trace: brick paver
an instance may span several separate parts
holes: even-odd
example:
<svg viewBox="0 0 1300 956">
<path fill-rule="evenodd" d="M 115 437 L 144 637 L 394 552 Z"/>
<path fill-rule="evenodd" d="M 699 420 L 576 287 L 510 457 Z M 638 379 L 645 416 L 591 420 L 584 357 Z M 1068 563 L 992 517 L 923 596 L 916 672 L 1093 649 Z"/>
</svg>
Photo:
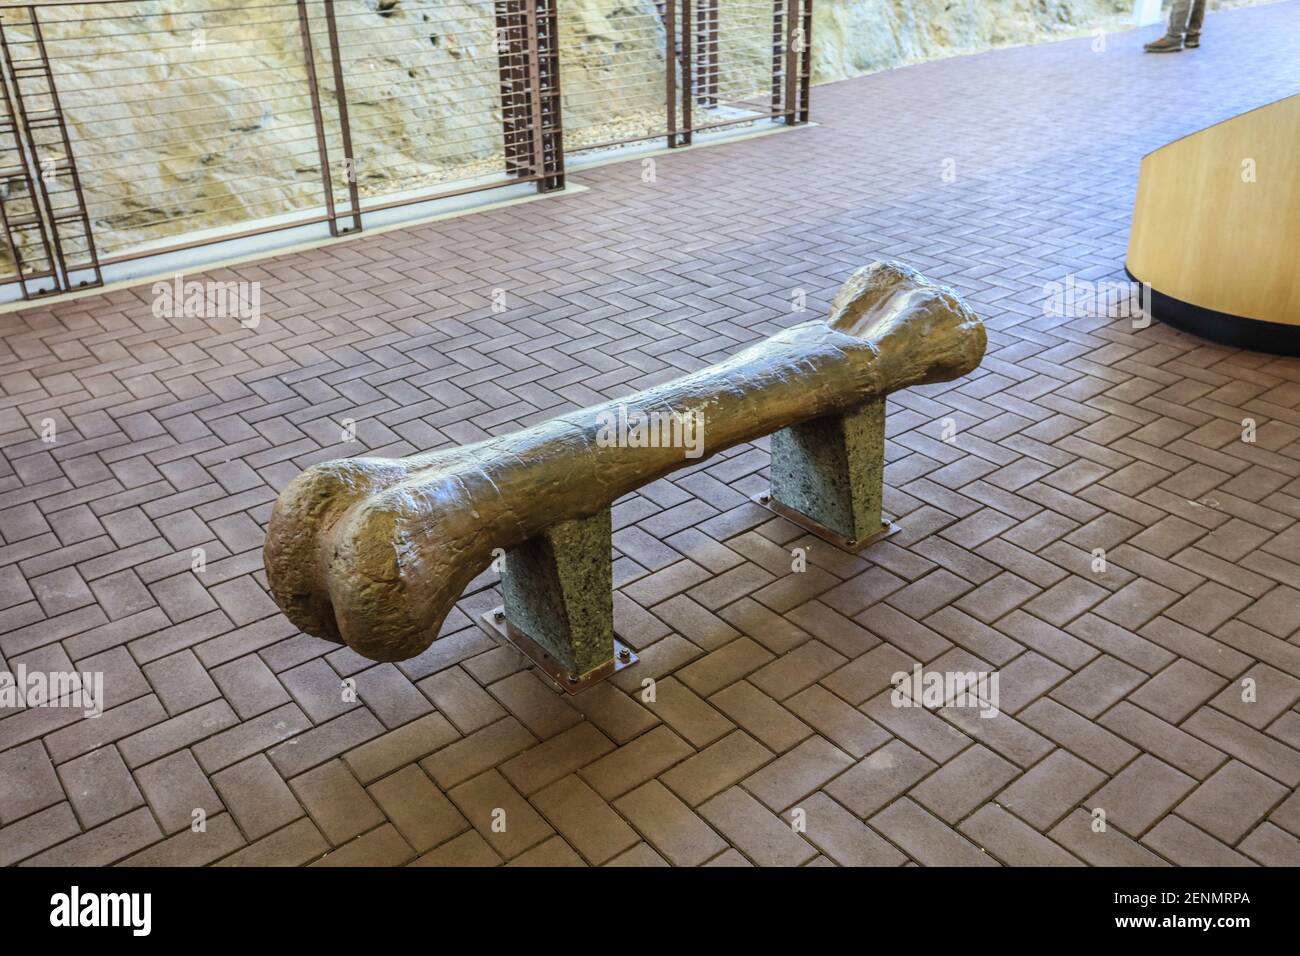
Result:
<svg viewBox="0 0 1300 956">
<path fill-rule="evenodd" d="M 0 666 L 103 671 L 108 695 L 103 717 L 39 707 L 0 714 L 0 863 L 557 865 L 1296 864 L 1300 851 L 1300 362 L 1231 350 L 1108 315 L 1045 315 L 1045 282 L 1119 279 L 1140 154 L 1188 132 L 1295 91 L 1300 5 L 1290 2 L 1211 16 L 1201 50 L 1163 58 L 1141 56 L 1142 33 L 1008 50 L 914 67 L 816 89 L 813 129 L 657 157 L 653 183 L 637 161 L 572 173 L 590 190 L 245 264 L 210 276 L 262 282 L 262 324 L 153 316 L 148 284 L 0 316 Z M 415 660 L 382 666 L 293 629 L 268 599 L 261 563 L 262 532 L 277 492 L 307 464 L 346 454 L 399 455 L 501 433 L 698 368 L 797 320 L 796 299 L 820 313 L 851 269 L 877 257 L 896 257 L 961 290 L 988 325 L 985 364 L 966 380 L 899 393 L 890 400 L 886 505 L 904 530 L 856 557 L 838 552 L 748 502 L 766 483 L 766 442 L 738 448 L 646 487 L 614 507 L 618 624 L 641 662 L 574 700 L 559 696 L 473 622 L 499 599 L 492 572 L 475 580 L 431 648 Z M 894 707 L 889 678 L 919 663 L 939 671 L 999 671 L 1000 713 L 988 719 L 949 701 Z M 808 570 L 791 571 L 792 548 L 806 548 Z M 1241 441 L 1242 419 L 1256 421 L 1258 441 Z"/>
</svg>

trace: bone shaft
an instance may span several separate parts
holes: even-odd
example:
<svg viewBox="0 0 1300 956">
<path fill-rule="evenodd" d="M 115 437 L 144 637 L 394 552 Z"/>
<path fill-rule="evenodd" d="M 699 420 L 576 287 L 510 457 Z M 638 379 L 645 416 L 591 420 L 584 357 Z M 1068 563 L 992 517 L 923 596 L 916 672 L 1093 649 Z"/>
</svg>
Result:
<svg viewBox="0 0 1300 956">
<path fill-rule="evenodd" d="M 741 443 L 751 441 L 793 423 L 846 411 L 874 397 L 871 352 L 859 345 L 850 345 L 843 336 L 826 335 L 823 327 L 793 336 L 778 349 L 769 341 L 718 366 L 584 411 L 565 419 L 583 429 L 587 455 L 557 454 L 561 436 L 546 432 L 526 433 L 501 440 L 516 455 L 529 459 L 529 468 L 509 467 L 492 476 L 503 499 L 529 501 L 531 519 L 520 532 L 526 537 L 557 521 L 585 517 L 651 481 Z M 601 442 L 602 423 L 647 420 L 652 414 L 690 416 L 702 431 L 702 454 L 687 458 L 688 447 L 639 447 Z M 578 498 L 572 493 L 575 487 L 591 488 L 592 496 Z M 620 428 L 612 437 L 624 438 Z"/>
</svg>

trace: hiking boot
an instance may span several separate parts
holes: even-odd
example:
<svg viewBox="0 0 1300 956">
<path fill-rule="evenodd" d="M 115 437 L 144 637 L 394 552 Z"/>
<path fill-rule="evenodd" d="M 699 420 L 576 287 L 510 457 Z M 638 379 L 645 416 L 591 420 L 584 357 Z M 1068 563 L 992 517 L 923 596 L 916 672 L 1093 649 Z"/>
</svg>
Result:
<svg viewBox="0 0 1300 956">
<path fill-rule="evenodd" d="M 1173 52 L 1178 52 L 1182 50 L 1183 46 L 1183 40 L 1181 37 L 1169 36 L 1164 36 L 1157 40 L 1144 45 L 1144 50 L 1148 52 L 1158 53 Z"/>
<path fill-rule="evenodd" d="M 1188 32 L 1185 37 L 1184 42 L 1184 46 L 1187 48 L 1198 48 L 1200 45 L 1200 32 Z"/>
</svg>

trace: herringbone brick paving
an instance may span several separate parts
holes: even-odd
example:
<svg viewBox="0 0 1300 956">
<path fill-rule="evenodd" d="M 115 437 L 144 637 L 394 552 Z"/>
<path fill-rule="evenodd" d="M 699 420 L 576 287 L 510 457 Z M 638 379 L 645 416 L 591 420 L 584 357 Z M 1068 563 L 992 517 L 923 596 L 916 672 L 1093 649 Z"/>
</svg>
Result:
<svg viewBox="0 0 1300 956">
<path fill-rule="evenodd" d="M 1202 50 L 1158 58 L 1139 54 L 1148 31 L 952 59 L 816 89 L 815 128 L 658 158 L 652 183 L 636 161 L 574 174 L 591 191 L 381 234 L 210 274 L 262 282 L 263 322 L 153 317 L 149 285 L 0 316 L 0 654 L 5 668 L 105 671 L 109 707 L 100 719 L 39 707 L 0 716 L 0 861 L 9 864 L 958 864 L 1300 864 L 1300 362 L 1220 348 L 1157 325 L 1136 331 L 1128 319 L 1045 315 L 1044 284 L 1066 278 L 1119 280 L 1139 155 L 1175 137 L 1297 90 L 1300 7 L 1290 2 L 1211 16 Z M 690 371 L 821 310 L 851 269 L 876 257 L 896 257 L 961 290 L 990 328 L 988 358 L 972 377 L 891 396 L 886 501 L 904 531 L 857 557 L 835 551 L 748 502 L 766 483 L 764 445 L 742 447 L 648 486 L 615 506 L 618 625 L 641 662 L 583 696 L 562 698 L 473 622 L 499 599 L 490 572 L 472 585 L 433 646 L 414 661 L 379 665 L 292 628 L 268 598 L 259 549 L 274 495 L 306 464 L 347 454 L 399 455 L 496 434 Z M 920 661 L 929 669 L 999 670 L 1002 714 L 984 720 L 961 708 L 892 708 L 888 677 Z M 791 573 L 793 547 L 809 548 L 806 572 Z M 43 418 L 58 424 L 53 445 L 38 437 Z M 1240 440 L 1244 418 L 1258 422 L 1257 442 Z"/>
</svg>

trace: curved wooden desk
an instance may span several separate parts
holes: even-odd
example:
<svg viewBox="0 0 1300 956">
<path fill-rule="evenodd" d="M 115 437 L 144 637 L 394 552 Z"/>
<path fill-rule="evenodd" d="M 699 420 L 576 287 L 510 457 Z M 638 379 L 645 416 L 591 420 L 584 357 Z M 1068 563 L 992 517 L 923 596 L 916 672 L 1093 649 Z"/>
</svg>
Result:
<svg viewBox="0 0 1300 956">
<path fill-rule="evenodd" d="M 1300 98 L 1297 94 L 1232 118 L 1163 146 L 1142 159 L 1126 264 L 1130 278 L 1151 287 L 1151 314 L 1168 324 L 1224 344 L 1277 354 L 1300 355 L 1300 151 Z"/>
</svg>

